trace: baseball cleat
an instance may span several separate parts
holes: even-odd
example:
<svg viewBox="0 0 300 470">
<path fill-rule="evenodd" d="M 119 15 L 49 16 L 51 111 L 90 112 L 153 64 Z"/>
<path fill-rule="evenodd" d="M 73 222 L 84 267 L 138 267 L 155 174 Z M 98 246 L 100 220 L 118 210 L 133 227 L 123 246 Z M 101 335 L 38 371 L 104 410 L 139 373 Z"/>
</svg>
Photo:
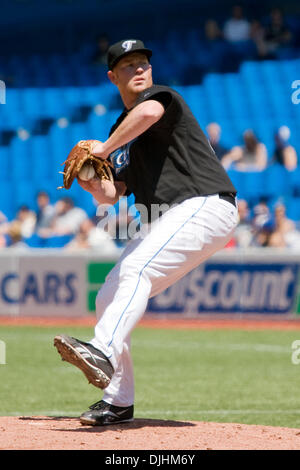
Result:
<svg viewBox="0 0 300 470">
<path fill-rule="evenodd" d="M 119 407 L 109 404 L 102 399 L 89 407 L 89 411 L 87 411 L 80 416 L 80 420 L 81 424 L 96 426 L 116 424 L 133 421 L 133 417 L 134 407 L 133 405 L 126 407 Z"/>
<path fill-rule="evenodd" d="M 54 340 L 54 345 L 57 349 L 63 360 L 72 364 L 79 368 L 84 374 L 89 382 L 93 384 L 95 387 L 103 389 L 107 387 L 109 384 L 114 371 L 113 367 L 107 357 L 99 350 L 90 344 L 69 336 L 63 334 L 55 336 Z"/>
</svg>

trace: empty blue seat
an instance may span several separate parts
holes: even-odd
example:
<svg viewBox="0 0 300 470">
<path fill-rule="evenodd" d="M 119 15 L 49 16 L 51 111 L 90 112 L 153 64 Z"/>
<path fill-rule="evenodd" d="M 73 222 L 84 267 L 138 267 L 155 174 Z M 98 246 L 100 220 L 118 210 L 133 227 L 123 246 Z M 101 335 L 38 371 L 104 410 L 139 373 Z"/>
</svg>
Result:
<svg viewBox="0 0 300 470">
<path fill-rule="evenodd" d="M 8 181 L 1 181 L 0 184 L 0 211 L 2 211 L 6 216 L 10 221 L 15 215 L 16 208 L 15 199 L 15 186 L 11 183 L 13 182 L 6 180 Z"/>
<path fill-rule="evenodd" d="M 37 88 L 23 88 L 19 95 L 20 101 L 21 112 L 30 117 L 38 118 L 43 114 L 42 97 L 42 93 L 41 89 Z"/>
<path fill-rule="evenodd" d="M 17 137 L 14 137 L 11 142 L 8 149 L 9 155 L 11 178 L 15 181 L 20 181 L 24 179 L 30 180 L 32 161 L 30 150 L 30 145 L 29 140 L 22 140 Z"/>
<path fill-rule="evenodd" d="M 63 93 L 64 93 L 62 88 L 43 88 L 42 99 L 42 103 L 41 103 L 43 110 L 43 115 L 49 117 L 58 118 L 64 116 L 69 112 L 65 105 L 63 97 Z"/>
<path fill-rule="evenodd" d="M 27 205 L 30 209 L 35 207 L 36 193 L 36 187 L 32 182 L 31 180 L 21 180 L 14 185 L 14 199 L 15 207 L 18 208 L 23 205 Z"/>
<path fill-rule="evenodd" d="M 44 247 L 47 248 L 62 248 L 68 243 L 72 240 L 73 236 L 69 235 L 65 235 L 61 236 L 55 236 L 47 238 L 43 241 L 45 242 Z"/>
<path fill-rule="evenodd" d="M 61 171 L 62 169 L 60 165 L 65 161 L 72 147 L 72 143 L 70 140 L 69 131 L 69 127 L 65 128 L 61 128 L 56 123 L 51 126 L 48 136 L 48 142 L 50 153 L 52 159 L 53 171 Z"/>
<path fill-rule="evenodd" d="M 288 195 L 290 194 L 290 189 L 288 178 L 288 173 L 285 168 L 278 164 L 273 164 L 264 171 L 264 178 L 263 185 L 264 195 L 271 198 Z"/>
<path fill-rule="evenodd" d="M 7 146 L 3 147 L 4 146 L 0 147 L 0 169 L 1 167 L 0 176 L 0 185 L 2 181 L 7 181 L 9 180 L 11 175 L 10 162 L 8 148 Z"/>
<path fill-rule="evenodd" d="M 31 178 L 34 184 L 37 184 L 41 181 L 49 179 L 54 169 L 53 167 L 52 150 L 49 145 L 49 140 L 48 136 L 40 135 L 32 136 L 29 140 L 32 164 L 31 165 Z"/>
</svg>

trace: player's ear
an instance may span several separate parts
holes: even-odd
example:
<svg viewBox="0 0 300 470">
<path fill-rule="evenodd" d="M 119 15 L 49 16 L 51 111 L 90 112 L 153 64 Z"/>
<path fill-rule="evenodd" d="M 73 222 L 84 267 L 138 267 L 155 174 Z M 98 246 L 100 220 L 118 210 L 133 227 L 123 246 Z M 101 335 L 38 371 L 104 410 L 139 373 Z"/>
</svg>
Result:
<svg viewBox="0 0 300 470">
<path fill-rule="evenodd" d="M 107 73 L 107 75 L 110 81 L 115 85 L 117 85 L 117 79 L 116 74 L 112 71 L 110 69 Z"/>
</svg>

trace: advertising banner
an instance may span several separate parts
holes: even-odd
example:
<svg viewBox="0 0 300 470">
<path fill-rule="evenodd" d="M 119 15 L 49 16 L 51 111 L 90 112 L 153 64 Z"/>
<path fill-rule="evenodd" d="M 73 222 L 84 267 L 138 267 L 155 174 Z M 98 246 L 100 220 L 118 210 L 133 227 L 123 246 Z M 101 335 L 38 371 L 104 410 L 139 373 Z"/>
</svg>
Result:
<svg viewBox="0 0 300 470">
<path fill-rule="evenodd" d="M 199 267 L 162 293 L 150 300 L 148 308 L 149 312 L 180 313 L 244 313 L 285 314 L 293 311 L 297 299 L 298 289 L 299 263 L 280 263 L 228 264 L 208 263 Z"/>
<path fill-rule="evenodd" d="M 240 256 L 232 252 L 222 256 L 215 256 L 208 262 L 198 267 L 165 291 L 149 300 L 147 314 L 179 314 L 185 316 L 196 316 L 200 314 L 283 314 L 300 313 L 300 256 Z M 95 301 L 98 292 L 117 260 L 88 254 L 74 255 L 62 253 L 55 251 L 50 253 L 44 251 L 19 255 L 1 254 L 0 259 L 0 315 L 55 316 L 78 316 L 95 313 Z"/>
</svg>

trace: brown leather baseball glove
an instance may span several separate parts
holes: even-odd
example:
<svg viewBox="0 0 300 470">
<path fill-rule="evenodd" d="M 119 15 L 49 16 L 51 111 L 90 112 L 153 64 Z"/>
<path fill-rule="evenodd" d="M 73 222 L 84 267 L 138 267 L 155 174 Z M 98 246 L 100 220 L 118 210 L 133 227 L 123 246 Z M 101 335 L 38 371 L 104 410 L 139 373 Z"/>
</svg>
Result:
<svg viewBox="0 0 300 470">
<path fill-rule="evenodd" d="M 62 172 L 63 176 L 63 185 L 58 188 L 70 189 L 72 185 L 74 180 L 78 175 L 83 165 L 88 161 L 93 165 L 96 175 L 99 179 L 104 180 L 102 179 L 113 181 L 113 176 L 108 162 L 92 155 L 92 148 L 100 141 L 94 140 L 81 140 L 74 146 L 68 156 L 67 160 L 63 163 L 64 167 L 64 171 Z"/>
</svg>

